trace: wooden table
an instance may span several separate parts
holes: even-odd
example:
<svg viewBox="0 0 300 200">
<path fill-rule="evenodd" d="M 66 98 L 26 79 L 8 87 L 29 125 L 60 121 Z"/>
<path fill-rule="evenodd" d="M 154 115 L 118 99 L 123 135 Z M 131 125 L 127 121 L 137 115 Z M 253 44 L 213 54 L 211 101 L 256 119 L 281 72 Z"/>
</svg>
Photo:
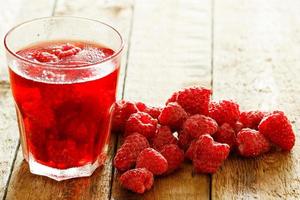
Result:
<svg viewBox="0 0 300 200">
<path fill-rule="evenodd" d="M 92 177 L 59 182 L 30 174 L 28 166 L 23 160 L 19 144 L 17 123 L 12 98 L 10 93 L 3 47 L 0 52 L 1 65 L 0 78 L 0 198 L 11 200 L 77 199 L 88 200 L 93 199 L 102 200 L 111 199 L 118 200 L 153 199 L 157 200 L 174 199 L 182 200 L 189 199 L 300 199 L 300 147 L 299 143 L 300 121 L 300 1 L 296 0 L 217 0 L 137 0 L 133 1 L 101 0 L 38 0 L 30 1 L 22 0 L 6 1 L 2 0 L 0 6 L 0 33 L 1 39 L 10 27 L 22 21 L 41 16 L 60 15 L 72 15 L 88 17 L 104 21 L 114 25 L 120 30 L 126 40 L 126 48 L 123 58 L 118 94 L 118 98 L 143 101 L 155 105 L 162 105 L 173 91 L 186 86 L 195 85 L 202 85 L 213 88 L 213 99 L 228 98 L 237 100 L 243 109 L 284 110 L 292 121 L 294 129 L 298 136 L 295 146 L 291 153 L 271 153 L 255 159 L 230 158 L 216 174 L 210 176 L 202 174 L 192 175 L 192 165 L 187 164 L 178 172 L 165 178 L 157 178 L 153 189 L 142 196 L 125 191 L 119 187 L 111 162 L 118 140 L 116 135 L 111 136 L 109 157 L 104 167 L 96 171 Z"/>
</svg>

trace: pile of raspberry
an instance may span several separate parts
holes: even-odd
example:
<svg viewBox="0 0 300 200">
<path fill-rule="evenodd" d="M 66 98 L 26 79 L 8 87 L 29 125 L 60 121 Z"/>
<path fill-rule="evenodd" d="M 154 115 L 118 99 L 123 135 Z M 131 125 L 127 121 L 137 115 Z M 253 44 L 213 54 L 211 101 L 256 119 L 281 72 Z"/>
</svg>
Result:
<svg viewBox="0 0 300 200">
<path fill-rule="evenodd" d="M 231 100 L 223 100 L 216 102 L 211 100 L 211 90 L 201 87 L 186 88 L 174 93 L 167 101 L 165 107 L 161 108 L 148 106 L 140 102 L 132 102 L 123 100 L 116 103 L 112 123 L 112 128 L 114 132 L 118 132 L 123 134 L 123 139 L 122 144 L 117 151 L 113 162 L 114 166 L 121 175 L 119 179 L 120 184 L 125 188 L 134 192 L 142 194 L 153 186 L 154 176 L 165 176 L 179 169 L 184 160 L 191 161 L 196 173 L 215 173 L 230 154 L 237 154 L 243 157 L 256 157 L 268 152 L 272 149 L 287 151 L 291 150 L 295 142 L 295 135 L 288 119 L 282 111 L 267 112 L 257 111 L 247 111 L 241 112 L 237 103 Z"/>
</svg>

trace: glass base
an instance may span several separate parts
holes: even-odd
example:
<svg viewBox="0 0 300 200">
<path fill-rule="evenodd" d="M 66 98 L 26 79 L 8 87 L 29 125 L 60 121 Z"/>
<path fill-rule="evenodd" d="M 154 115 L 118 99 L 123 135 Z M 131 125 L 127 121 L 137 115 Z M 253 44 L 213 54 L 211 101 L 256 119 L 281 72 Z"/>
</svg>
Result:
<svg viewBox="0 0 300 200">
<path fill-rule="evenodd" d="M 30 172 L 37 175 L 47 176 L 48 177 L 55 180 L 60 181 L 73 178 L 86 177 L 91 176 L 96 169 L 97 168 L 101 165 L 104 163 L 102 163 L 97 160 L 93 163 L 88 164 L 80 167 L 75 167 L 67 169 L 59 169 L 46 166 L 39 163 L 35 161 L 32 155 L 29 155 L 29 160 Z"/>
</svg>

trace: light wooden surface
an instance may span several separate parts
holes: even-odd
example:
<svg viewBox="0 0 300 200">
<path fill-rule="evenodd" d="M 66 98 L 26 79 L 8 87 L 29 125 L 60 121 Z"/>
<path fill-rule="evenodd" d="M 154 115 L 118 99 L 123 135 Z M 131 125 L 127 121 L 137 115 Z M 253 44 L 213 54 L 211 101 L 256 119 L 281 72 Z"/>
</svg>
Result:
<svg viewBox="0 0 300 200">
<path fill-rule="evenodd" d="M 299 16 L 300 2 L 291 0 L 283 1 L 278 0 L 266 1 L 255 0 L 251 1 L 244 0 L 237 3 L 233 0 L 226 0 L 222 1 L 215 1 L 214 52 L 214 67 L 213 80 L 214 98 L 233 98 L 240 103 L 242 109 L 261 109 L 269 111 L 276 109 L 284 110 L 294 125 L 294 130 L 297 136 L 296 144 L 291 153 L 271 153 L 256 159 L 245 159 L 235 158 L 229 159 L 218 173 L 212 176 L 212 199 L 300 199 L 300 148 L 299 144 L 300 120 L 300 78 L 300 45 L 300 25 Z"/>
<path fill-rule="evenodd" d="M 293 128 L 297 134 L 300 130 L 300 20 L 300 2 L 296 0 L 270 0 L 237 1 L 233 0 L 214 1 L 208 0 L 134 0 L 76 0 L 70 1 L 66 0 L 36 1 L 14 0 L 0 2 L 0 33 L 1 39 L 11 26 L 21 21 L 35 17 L 55 15 L 75 15 L 93 18 L 113 24 L 120 30 L 126 40 L 126 49 L 124 53 L 118 92 L 118 98 L 143 101 L 148 104 L 162 105 L 172 92 L 183 87 L 193 85 L 202 85 L 213 88 L 213 99 L 233 98 L 240 104 L 242 109 L 261 109 L 270 110 L 278 108 L 285 111 L 293 123 Z M 200 175 L 193 175 L 191 165 L 187 163 L 176 173 L 167 177 L 155 179 L 154 188 L 144 195 L 137 195 L 120 188 L 111 161 L 118 139 L 116 135 L 111 136 L 109 157 L 103 168 L 98 169 L 92 177 L 59 182 L 30 174 L 27 163 L 23 161 L 18 145 L 18 131 L 8 80 L 3 48 L 0 52 L 1 67 L 0 65 L 0 199 L 14 200 L 57 199 L 112 199 L 116 200 L 155 199 L 189 199 L 193 200 L 206 199 L 300 199 L 300 156 L 299 135 L 297 135 L 296 145 L 291 153 L 271 153 L 256 159 L 230 158 L 214 176 Z"/>
</svg>

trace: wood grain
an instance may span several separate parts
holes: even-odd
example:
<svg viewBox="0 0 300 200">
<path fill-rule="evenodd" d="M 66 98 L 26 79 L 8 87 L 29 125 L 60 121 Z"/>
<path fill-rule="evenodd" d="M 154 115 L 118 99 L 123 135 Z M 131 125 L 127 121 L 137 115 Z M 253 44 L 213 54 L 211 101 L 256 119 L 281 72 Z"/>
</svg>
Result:
<svg viewBox="0 0 300 200">
<path fill-rule="evenodd" d="M 111 187 L 112 169 L 111 161 L 116 141 L 115 135 L 112 135 L 110 141 L 108 158 L 104 166 L 96 171 L 91 178 L 83 178 L 57 182 L 45 177 L 37 176 L 30 173 L 28 168 L 28 164 L 24 161 L 20 149 L 19 151 L 9 186 L 6 200 L 13 200 L 44 200 L 61 199 L 66 200 L 77 199 L 88 200 L 99 199 L 104 200 L 109 199 Z M 57 15 L 73 15 L 91 18 L 103 21 L 113 25 L 119 29 L 127 43 L 129 36 L 131 24 L 132 10 L 132 2 L 128 1 L 124 3 L 116 2 L 89 0 L 90 1 L 82 0 L 71 1 L 63 0 L 58 0 L 54 14 Z M 125 49 L 121 68 L 121 72 L 118 91 L 119 100 L 122 96 L 123 83 L 125 75 L 126 58 L 127 50 Z"/>
<path fill-rule="evenodd" d="M 226 0 L 222 1 L 215 1 L 215 25 L 213 86 L 215 99 L 232 98 L 239 102 L 243 110 L 255 109 L 272 110 L 277 109 L 284 110 L 292 122 L 297 136 L 296 144 L 291 153 L 272 152 L 256 159 L 250 159 L 232 158 L 228 160 L 219 172 L 212 177 L 212 199 L 300 199 L 300 147 L 299 143 L 300 111 L 299 103 L 300 97 L 300 61 L 299 57 L 300 49 L 300 25 L 299 16 L 300 2 L 295 0 L 282 1 L 278 0 L 266 1 L 249 1 L 245 0 L 237 2 L 233 0 Z"/>
<path fill-rule="evenodd" d="M 15 25 L 24 21 L 29 20 L 33 18 L 49 16 L 51 15 L 55 0 L 41 0 L 37 1 L 17 0 L 12 0 L 6 1 L 1 2 L 0 11 L 0 36 L 1 40 L 0 45 L 0 59 L 1 63 L 0 68 L 0 81 L 8 81 L 8 77 L 6 61 L 5 56 L 4 46 L 2 41 L 7 31 Z"/>
<path fill-rule="evenodd" d="M 15 110 L 14 106 L 8 85 L 2 83 L 0 87 L 0 153 L 0 199 L 2 199 L 4 194 L 5 194 L 5 190 L 9 176 L 11 172 L 11 169 L 15 155 L 18 144 L 18 126 L 17 126 Z"/>
<path fill-rule="evenodd" d="M 178 0 L 167 0 L 163 1 L 157 0 L 148 1 L 144 0 L 137 0 L 135 6 L 134 19 L 126 80 L 124 94 L 125 99 L 140 101 L 153 105 L 162 105 L 173 92 L 183 87 L 193 85 L 204 85 L 210 88 L 211 78 L 210 74 L 211 70 L 211 53 L 210 49 L 211 45 L 211 6 L 210 1 L 202 1 L 192 0 L 188 1 Z M 143 199 L 147 200 L 164 199 L 180 200 L 189 199 L 209 199 L 209 176 L 203 175 L 198 175 L 192 176 L 192 166 L 186 163 L 180 171 L 167 177 L 160 178 L 156 178 L 153 189 L 143 195 L 137 195 L 125 190 L 121 188 L 118 182 L 117 173 L 114 178 L 111 199 L 118 200 L 128 200 Z"/>
</svg>

